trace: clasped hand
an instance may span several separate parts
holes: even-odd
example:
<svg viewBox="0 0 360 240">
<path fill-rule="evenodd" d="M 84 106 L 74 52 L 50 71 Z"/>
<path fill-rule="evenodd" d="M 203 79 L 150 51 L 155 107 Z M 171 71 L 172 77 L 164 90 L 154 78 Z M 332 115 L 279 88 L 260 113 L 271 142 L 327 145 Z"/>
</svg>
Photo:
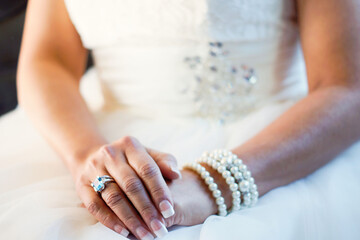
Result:
<svg viewBox="0 0 360 240">
<path fill-rule="evenodd" d="M 84 205 L 95 218 L 106 226 L 120 234 L 126 237 L 131 232 L 139 239 L 153 239 L 154 235 L 161 237 L 167 233 L 167 227 L 174 225 L 193 225 L 203 222 L 209 215 L 213 214 L 216 207 L 203 184 L 196 174 L 187 171 L 179 172 L 175 156 L 144 147 L 136 138 L 126 136 L 117 141 L 100 147 L 80 163 L 74 172 L 77 192 Z M 105 189 L 98 194 L 94 190 L 90 184 L 97 176 L 110 175 L 116 182 L 106 184 Z M 168 182 L 164 179 L 173 180 Z"/>
</svg>

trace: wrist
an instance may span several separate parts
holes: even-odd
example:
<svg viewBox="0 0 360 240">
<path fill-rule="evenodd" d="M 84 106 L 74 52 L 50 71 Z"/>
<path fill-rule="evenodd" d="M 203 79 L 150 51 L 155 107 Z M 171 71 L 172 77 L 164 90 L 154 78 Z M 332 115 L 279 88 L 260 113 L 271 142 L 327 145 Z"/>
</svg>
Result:
<svg viewBox="0 0 360 240">
<path fill-rule="evenodd" d="M 256 204 L 259 195 L 255 181 L 247 167 L 239 157 L 230 151 L 225 149 L 217 149 L 211 152 L 204 152 L 200 158 L 194 163 L 186 164 L 185 167 L 190 169 L 199 174 L 206 184 L 214 197 L 215 201 L 218 206 L 218 215 L 225 216 L 230 212 L 237 211 L 244 207 L 251 207 Z M 230 202 L 231 200 L 231 204 L 227 204 Z"/>
<path fill-rule="evenodd" d="M 191 179 L 192 182 L 196 185 L 198 189 L 197 191 L 201 193 L 204 197 L 205 195 L 206 203 L 203 204 L 207 206 L 208 206 L 209 214 L 209 216 L 217 213 L 218 209 L 211 191 L 209 189 L 202 178 L 195 172 L 191 170 L 187 169 L 184 169 L 181 171 L 183 176 L 186 176 Z M 204 200 L 201 201 L 204 202 Z"/>
<path fill-rule="evenodd" d="M 217 185 L 219 190 L 220 190 L 227 206 L 231 206 L 232 204 L 232 193 L 230 190 L 228 185 L 225 180 L 220 173 L 219 173 L 214 169 L 208 165 L 202 163 L 201 165 L 207 170 L 214 179 L 214 181 Z M 215 200 L 213 196 L 211 195 L 213 201 L 215 202 Z M 200 179 L 203 183 L 205 181 L 200 178 Z M 208 189 L 208 188 L 205 184 L 205 188 Z M 217 207 L 216 210 L 215 212 L 217 212 Z M 210 190 L 209 193 L 211 194 Z"/>
</svg>

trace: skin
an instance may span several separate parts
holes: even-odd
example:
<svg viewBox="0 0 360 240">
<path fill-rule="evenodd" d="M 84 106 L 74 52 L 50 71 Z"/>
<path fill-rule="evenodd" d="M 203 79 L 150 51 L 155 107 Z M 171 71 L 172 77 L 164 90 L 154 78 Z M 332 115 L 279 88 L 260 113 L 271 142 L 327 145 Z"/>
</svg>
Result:
<svg viewBox="0 0 360 240">
<path fill-rule="evenodd" d="M 153 233 L 149 222 L 154 218 L 165 222 L 167 226 L 176 224 L 191 225 L 201 223 L 209 216 L 216 212 L 216 205 L 200 178 L 189 170 L 183 170 L 181 179 L 171 181 L 166 187 L 159 174 L 174 180 L 180 176 L 170 168 L 176 166 L 174 156 L 146 148 L 135 138 L 126 136 L 113 143 L 108 143 L 100 133 L 92 116 L 79 92 L 79 82 L 84 70 L 87 54 L 75 29 L 70 20 L 62 0 L 31 0 L 28 9 L 18 71 L 18 84 L 19 102 L 28 113 L 35 124 L 62 158 L 72 174 L 80 197 L 90 212 L 102 223 L 115 231 L 120 232 L 115 226 L 125 227 L 140 239 L 142 237 L 135 231 L 140 225 Z M 359 120 L 360 116 L 360 34 L 360 0 L 344 0 L 340 2 L 335 0 L 297 0 L 299 28 L 307 70 L 309 89 L 309 95 L 301 100 L 258 134 L 244 144 L 231 150 L 247 164 L 256 181 L 260 196 L 277 187 L 290 183 L 311 173 L 328 162 L 360 138 Z M 119 184 L 110 184 L 103 192 L 103 202 L 88 185 L 101 170 L 111 172 Z M 163 199 L 168 199 L 175 208 L 175 215 L 166 219 L 161 218 L 158 202 Z M 154 185 L 144 184 L 131 193 L 121 183 L 121 179 L 128 178 L 131 174 L 133 181 L 143 180 Z M 231 201 L 231 196 L 221 177 L 213 173 L 220 186 L 221 191 L 225 193 L 227 206 Z M 132 196 L 129 201 L 119 200 L 109 204 L 110 195 L 118 199 L 125 199 L 123 195 Z M 131 209 L 126 217 L 121 211 L 125 206 Z M 143 174 L 146 168 L 151 169 L 151 174 Z M 146 206 L 140 206 L 142 201 L 146 201 Z M 129 169 L 127 173 L 123 173 L 123 168 Z M 156 198 L 155 192 L 161 192 Z M 188 211 L 195 208 L 197 212 Z M 140 214 L 135 216 L 136 209 Z"/>
</svg>

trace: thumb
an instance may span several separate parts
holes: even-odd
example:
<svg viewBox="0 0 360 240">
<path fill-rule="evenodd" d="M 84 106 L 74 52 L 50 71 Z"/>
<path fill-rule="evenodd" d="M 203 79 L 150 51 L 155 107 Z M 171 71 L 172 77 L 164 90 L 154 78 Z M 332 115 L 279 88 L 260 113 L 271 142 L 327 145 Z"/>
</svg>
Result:
<svg viewBox="0 0 360 240">
<path fill-rule="evenodd" d="M 160 169 L 162 174 L 164 178 L 166 178 L 170 180 L 181 179 L 182 176 L 179 169 L 177 165 L 177 161 L 175 157 L 173 155 L 165 153 L 152 149 L 146 148 L 146 149 L 149 154 L 154 160 Z"/>
</svg>

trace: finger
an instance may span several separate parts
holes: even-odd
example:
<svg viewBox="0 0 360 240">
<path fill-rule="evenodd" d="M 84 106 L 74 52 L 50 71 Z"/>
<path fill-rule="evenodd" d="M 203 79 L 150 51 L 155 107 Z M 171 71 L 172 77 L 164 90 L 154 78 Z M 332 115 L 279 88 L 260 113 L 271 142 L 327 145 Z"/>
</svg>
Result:
<svg viewBox="0 0 360 240">
<path fill-rule="evenodd" d="M 125 148 L 125 154 L 127 159 L 129 163 L 144 183 L 153 201 L 158 208 L 162 214 L 164 218 L 170 217 L 175 214 L 173 207 L 173 203 L 170 191 L 164 179 L 158 166 L 146 150 L 140 143 L 135 140 L 133 144 Z"/>
<path fill-rule="evenodd" d="M 127 237 L 129 233 L 122 222 L 119 219 L 109 208 L 94 190 L 90 187 L 85 186 L 80 190 L 79 195 L 84 205 L 87 209 L 96 219 L 107 227 L 120 234 Z"/>
<path fill-rule="evenodd" d="M 157 209 L 153 204 L 141 180 L 135 172 L 129 165 L 124 155 L 118 152 L 116 155 L 111 155 L 111 152 L 113 153 L 116 151 L 111 146 L 107 146 L 107 148 L 112 148 L 112 151 L 105 150 L 107 157 L 106 165 L 109 172 L 125 195 L 130 201 L 147 225 L 149 229 L 151 229 L 153 233 L 160 237 L 164 236 L 168 232 L 164 224 L 165 223 L 163 219 L 159 213 Z M 136 229 L 137 235 L 147 235 L 148 231 L 144 231 L 147 230 L 143 228 L 141 229 Z"/>
<path fill-rule="evenodd" d="M 179 179 L 182 177 L 179 169 L 177 165 L 177 161 L 175 157 L 173 155 L 161 152 L 150 148 L 146 148 L 146 150 L 151 157 L 153 158 L 160 169 L 163 176 L 168 179 L 172 180 Z"/>
<path fill-rule="evenodd" d="M 110 183 L 101 193 L 102 197 L 105 202 L 111 209 L 119 218 L 132 233 L 139 239 L 151 239 L 153 238 L 151 234 L 147 229 L 147 227 L 143 221 L 140 218 L 137 212 L 128 200 L 122 191 L 116 183 Z"/>
</svg>

